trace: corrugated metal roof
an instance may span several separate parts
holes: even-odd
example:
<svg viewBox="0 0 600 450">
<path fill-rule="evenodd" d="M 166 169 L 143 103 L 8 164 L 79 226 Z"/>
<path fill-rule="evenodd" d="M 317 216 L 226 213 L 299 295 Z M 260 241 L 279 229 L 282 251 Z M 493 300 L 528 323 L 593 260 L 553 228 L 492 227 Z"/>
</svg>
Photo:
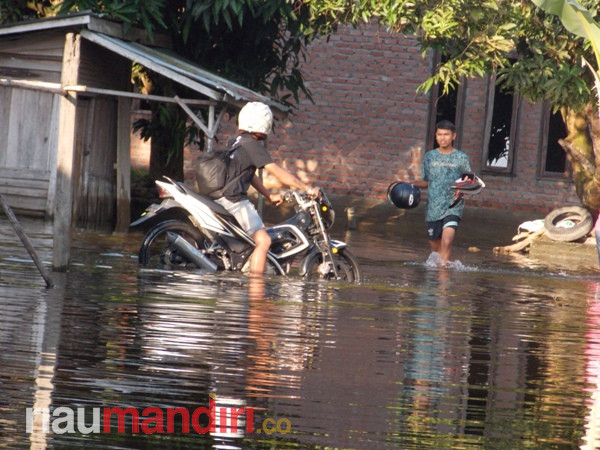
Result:
<svg viewBox="0 0 600 450">
<path fill-rule="evenodd" d="M 183 59 L 174 53 L 167 50 L 150 47 L 136 42 L 125 41 L 114 37 L 87 30 L 82 30 L 81 35 L 85 38 L 118 53 L 131 60 L 139 63 L 150 69 L 158 72 L 195 90 L 216 100 L 226 100 L 226 96 L 237 102 L 258 101 L 268 104 L 282 112 L 288 111 L 287 107 L 247 88 L 207 71 L 199 66 Z M 190 82 L 181 81 L 180 76 L 190 80 Z M 215 92 L 220 94 L 221 98 L 214 94 Z M 210 89 L 208 93 L 206 87 Z M 206 88 L 198 87 L 201 85 Z"/>
<path fill-rule="evenodd" d="M 99 15 L 82 13 L 69 16 L 62 16 L 0 26 L 0 36 L 60 28 L 81 29 L 80 33 L 83 37 L 165 76 L 215 100 L 231 103 L 243 103 L 249 101 L 258 101 L 268 104 L 279 112 L 286 113 L 289 108 L 265 96 L 212 73 L 193 63 L 185 60 L 171 51 L 141 44 L 137 42 L 124 40 L 98 31 L 110 30 L 111 34 L 118 34 L 121 30 L 118 24 Z"/>
</svg>

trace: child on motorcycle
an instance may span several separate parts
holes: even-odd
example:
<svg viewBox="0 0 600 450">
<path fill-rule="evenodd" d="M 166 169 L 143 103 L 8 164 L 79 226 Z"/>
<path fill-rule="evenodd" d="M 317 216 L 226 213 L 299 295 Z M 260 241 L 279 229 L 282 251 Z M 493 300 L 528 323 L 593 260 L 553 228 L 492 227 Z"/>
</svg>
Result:
<svg viewBox="0 0 600 450">
<path fill-rule="evenodd" d="M 284 185 L 307 192 L 310 195 L 318 195 L 318 189 L 313 188 L 300 180 L 291 173 L 274 162 L 264 145 L 265 140 L 272 130 L 273 115 L 268 105 L 258 102 L 249 102 L 240 111 L 238 118 L 238 134 L 235 140 L 238 147 L 232 154 L 229 169 L 229 178 L 239 177 L 237 181 L 227 188 L 221 197 L 215 200 L 235 217 L 246 233 L 252 237 L 256 245 L 250 259 L 250 275 L 262 275 L 265 270 L 267 254 L 271 244 L 271 240 L 259 215 L 254 206 L 248 199 L 247 192 L 250 186 L 254 187 L 257 191 L 271 202 L 277 205 L 281 204 L 283 198 L 278 194 L 271 194 L 256 174 L 256 170 L 263 168 Z"/>
</svg>

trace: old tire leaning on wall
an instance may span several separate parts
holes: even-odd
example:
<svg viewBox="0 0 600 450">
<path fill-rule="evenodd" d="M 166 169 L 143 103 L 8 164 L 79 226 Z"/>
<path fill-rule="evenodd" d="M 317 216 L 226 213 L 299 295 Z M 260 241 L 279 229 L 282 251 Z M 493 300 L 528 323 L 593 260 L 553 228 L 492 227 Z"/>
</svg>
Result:
<svg viewBox="0 0 600 450">
<path fill-rule="evenodd" d="M 566 242 L 575 241 L 584 237 L 593 229 L 593 218 L 589 211 L 582 207 L 578 206 L 568 206 L 555 209 L 548 214 L 544 220 L 544 226 L 546 229 L 546 235 L 553 240 Z"/>
</svg>

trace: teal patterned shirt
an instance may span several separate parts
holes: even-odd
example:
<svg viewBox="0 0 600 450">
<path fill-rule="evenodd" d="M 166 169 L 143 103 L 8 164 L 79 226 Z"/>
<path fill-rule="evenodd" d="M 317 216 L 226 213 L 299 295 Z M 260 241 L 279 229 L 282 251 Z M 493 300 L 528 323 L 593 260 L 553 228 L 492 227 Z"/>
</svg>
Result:
<svg viewBox="0 0 600 450">
<path fill-rule="evenodd" d="M 423 167 L 422 178 L 428 182 L 427 195 L 426 220 L 427 222 L 440 220 L 449 215 L 455 215 L 461 218 L 464 205 L 464 200 L 460 202 L 451 209 L 449 207 L 454 199 L 455 191 L 450 188 L 451 183 L 460 178 L 463 173 L 467 172 L 471 172 L 469 157 L 463 152 L 457 149 L 449 154 L 442 154 L 437 149 L 426 152 L 423 162 Z"/>
</svg>

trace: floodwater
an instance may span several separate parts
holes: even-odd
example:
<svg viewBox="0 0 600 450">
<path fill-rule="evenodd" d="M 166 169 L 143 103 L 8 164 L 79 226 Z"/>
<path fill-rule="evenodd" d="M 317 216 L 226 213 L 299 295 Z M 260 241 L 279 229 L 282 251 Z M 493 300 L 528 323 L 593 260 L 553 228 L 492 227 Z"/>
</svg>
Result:
<svg viewBox="0 0 600 450">
<path fill-rule="evenodd" d="M 597 267 L 535 261 L 526 256 L 493 255 L 492 246 L 508 244 L 518 222 L 485 226 L 485 220 L 472 218 L 461 225 L 454 255 L 459 261 L 446 270 L 430 266 L 422 222 L 410 227 L 400 219 L 397 227 L 336 232 L 333 237 L 347 241 L 361 261 L 366 280 L 363 286 L 311 283 L 296 279 L 269 278 L 258 284 L 238 275 L 143 270 L 137 266 L 136 254 L 141 234 L 114 235 L 97 232 L 74 232 L 71 267 L 67 274 L 51 273 L 57 286 L 49 290 L 8 223 L 0 223 L 0 448 L 99 448 L 122 449 L 155 448 L 400 448 L 404 449 L 471 448 L 598 448 L 600 444 L 600 279 Z M 21 222 L 44 262 L 51 262 L 51 228 L 34 221 Z"/>
</svg>

